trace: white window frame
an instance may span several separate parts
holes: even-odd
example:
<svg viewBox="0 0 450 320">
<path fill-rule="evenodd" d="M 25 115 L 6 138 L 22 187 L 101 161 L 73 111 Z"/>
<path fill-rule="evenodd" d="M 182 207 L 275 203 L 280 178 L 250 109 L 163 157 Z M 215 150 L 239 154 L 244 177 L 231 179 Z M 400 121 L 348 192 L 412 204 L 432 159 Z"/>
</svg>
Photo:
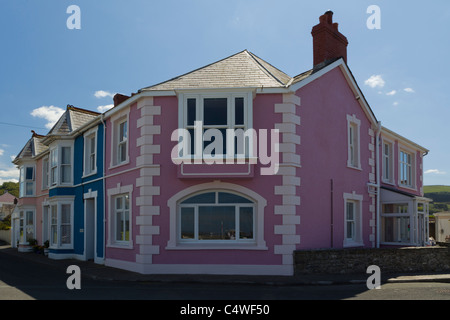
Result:
<svg viewBox="0 0 450 320">
<path fill-rule="evenodd" d="M 399 144 L 398 157 L 398 185 L 403 188 L 411 189 L 412 190 L 416 190 L 416 152 L 413 150 Z M 409 181 L 403 182 L 402 177 L 405 168 L 408 176 L 408 168 L 409 170 Z M 403 161 L 402 153 L 410 156 L 411 163 Z"/>
<path fill-rule="evenodd" d="M 45 190 L 49 188 L 50 184 L 50 163 L 49 156 L 47 156 L 43 158 L 42 163 L 42 190 Z"/>
<path fill-rule="evenodd" d="M 49 209 L 49 236 L 48 234 L 49 240 L 50 248 L 55 249 L 74 249 L 74 197 L 62 197 L 58 196 L 50 199 L 48 203 Z M 62 243 L 62 227 L 67 225 L 62 223 L 62 205 L 70 205 L 70 220 L 69 224 L 70 228 L 70 243 Z M 56 228 L 56 240 L 54 236 L 53 228 Z M 56 217 L 54 217 L 54 213 L 53 208 L 57 207 L 56 208 Z"/>
<path fill-rule="evenodd" d="M 129 147 L 130 137 L 130 126 L 129 115 L 130 111 L 129 107 L 111 117 L 112 130 L 111 131 L 111 144 L 112 146 L 111 151 L 110 168 L 113 168 L 124 165 L 129 163 L 130 159 L 129 158 L 129 151 L 130 145 Z M 119 140 L 120 131 L 119 130 L 121 124 L 127 121 L 127 132 L 126 130 L 127 139 L 121 143 Z M 119 155 L 119 144 L 125 144 L 126 152 L 126 159 L 120 162 Z"/>
<path fill-rule="evenodd" d="M 107 244 L 108 247 L 112 247 L 128 249 L 133 249 L 134 242 L 133 241 L 133 185 L 121 186 L 119 182 L 116 188 L 112 188 L 107 190 L 108 202 L 108 227 L 109 233 Z M 128 195 L 129 199 L 129 241 L 116 240 L 116 210 L 115 203 L 116 197 Z"/>
<path fill-rule="evenodd" d="M 178 214 L 177 219 L 178 221 L 177 236 L 179 243 L 239 243 L 250 243 L 254 244 L 256 240 L 255 235 L 256 237 L 256 205 L 252 199 L 249 199 L 243 195 L 233 192 L 221 190 L 206 190 L 202 192 L 190 195 L 181 200 L 178 206 Z M 234 239 L 226 240 L 201 240 L 198 238 L 199 234 L 199 208 L 203 206 L 211 207 L 234 207 L 235 232 Z M 194 208 L 194 239 L 181 239 L 181 214 L 182 208 Z M 238 235 L 240 234 L 240 208 L 253 208 L 253 214 L 252 229 L 253 239 L 240 239 Z M 182 202 L 188 199 L 205 193 L 214 193 L 215 201 L 214 203 L 200 204 L 201 203 L 186 204 L 182 204 Z M 240 196 L 252 202 L 250 203 L 219 203 L 218 197 L 221 192 Z"/>
<path fill-rule="evenodd" d="M 196 119 L 193 121 L 201 121 L 203 125 L 202 128 L 202 139 L 203 137 L 203 130 L 212 129 L 242 129 L 244 133 L 253 128 L 253 92 L 245 91 L 237 92 L 217 92 L 201 93 L 203 94 L 185 92 L 178 95 L 179 101 L 179 110 L 178 127 L 181 129 L 194 129 L 194 125 L 188 123 L 188 99 L 196 99 Z M 209 98 L 227 98 L 227 120 L 225 125 L 204 125 L 204 100 Z M 233 154 L 232 158 L 227 154 L 215 154 L 214 159 L 253 159 L 257 156 L 254 154 L 253 139 L 253 135 L 248 135 L 249 143 L 245 145 L 245 154 Z M 244 98 L 243 104 L 244 122 L 243 124 L 236 124 L 235 106 L 236 98 Z M 198 155 L 195 152 L 195 146 L 194 148 L 194 155 L 188 154 L 183 149 L 184 153 L 179 159 L 180 160 L 198 159 Z M 203 138 L 202 141 L 202 154 L 204 150 L 203 147 Z M 225 137 L 223 140 L 225 144 Z"/>
<path fill-rule="evenodd" d="M 170 210 L 170 236 L 166 248 L 168 250 L 208 250 L 212 249 L 257 250 L 268 250 L 264 237 L 264 214 L 267 201 L 263 197 L 251 190 L 239 185 L 217 181 L 195 185 L 185 189 L 172 196 L 168 201 L 168 206 Z M 220 191 L 228 193 L 233 193 L 251 200 L 253 200 L 255 206 L 254 211 L 254 241 L 243 242 L 231 241 L 227 240 L 223 241 L 217 240 L 209 241 L 205 240 L 199 241 L 186 241 L 188 242 L 179 241 L 179 211 L 179 203 L 185 199 L 200 193 L 206 193 L 209 191 Z"/>
<path fill-rule="evenodd" d="M 362 212 L 363 195 L 359 195 L 354 192 L 350 193 L 344 193 L 343 197 L 344 201 L 344 234 L 343 247 L 351 247 L 364 246 L 363 238 L 362 217 Z M 354 212 L 353 213 L 353 220 L 352 220 L 354 228 L 354 233 L 351 239 L 347 238 L 347 203 L 353 203 Z"/>
<path fill-rule="evenodd" d="M 20 174 L 20 178 L 19 189 L 20 197 L 34 197 L 36 193 L 36 182 L 35 184 L 36 176 L 36 165 L 34 164 L 24 164 L 19 168 Z M 26 178 L 27 174 L 27 170 L 28 168 L 32 168 L 33 172 L 32 173 L 32 177 L 33 178 L 29 179 Z M 32 190 L 31 194 L 27 194 L 27 186 L 30 185 L 31 183 L 31 190 Z"/>
<path fill-rule="evenodd" d="M 60 141 L 50 146 L 49 167 L 50 183 L 50 187 L 67 186 L 72 186 L 74 179 L 74 143 L 71 139 L 70 141 Z M 70 163 L 66 164 L 62 164 L 62 148 L 70 148 L 70 158 L 69 156 Z M 69 177 L 69 181 L 63 182 L 62 179 L 62 171 L 64 166 L 68 166 L 70 174 Z M 56 157 L 56 163 L 54 161 Z"/>
<path fill-rule="evenodd" d="M 347 115 L 347 142 L 348 152 L 347 167 L 361 170 L 361 159 L 360 152 L 361 148 L 360 143 L 360 130 L 361 120 L 357 119 L 356 115 Z"/>
<path fill-rule="evenodd" d="M 83 169 L 83 178 L 97 173 L 97 166 L 98 154 L 97 150 L 98 146 L 98 126 L 84 133 L 84 155 L 83 160 L 84 164 Z M 92 150 L 91 142 L 94 138 L 94 150 Z M 94 157 L 94 162 L 92 168 L 92 157 Z"/>
<path fill-rule="evenodd" d="M 390 184 L 394 184 L 395 169 L 394 154 L 394 142 L 390 140 L 383 138 L 382 149 L 382 182 Z M 387 156 L 385 152 L 386 150 L 386 146 L 388 147 L 389 153 Z"/>
</svg>

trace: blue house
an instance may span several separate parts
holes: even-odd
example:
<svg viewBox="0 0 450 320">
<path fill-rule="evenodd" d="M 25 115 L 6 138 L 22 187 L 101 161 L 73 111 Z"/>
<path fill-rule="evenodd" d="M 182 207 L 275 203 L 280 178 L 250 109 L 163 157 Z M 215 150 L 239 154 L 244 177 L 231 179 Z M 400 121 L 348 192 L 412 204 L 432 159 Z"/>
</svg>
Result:
<svg viewBox="0 0 450 320">
<path fill-rule="evenodd" d="M 48 147 L 48 161 L 44 164 L 43 183 L 47 183 L 49 191 L 48 198 L 43 204 L 43 225 L 49 229 L 42 232 L 47 235 L 50 244 L 49 257 L 55 259 L 62 259 L 73 258 L 81 260 L 93 260 L 97 263 L 103 263 L 105 242 L 103 177 L 104 171 L 103 151 L 104 139 L 104 128 L 100 114 L 71 106 L 68 106 L 66 111 L 41 142 Z"/>
</svg>

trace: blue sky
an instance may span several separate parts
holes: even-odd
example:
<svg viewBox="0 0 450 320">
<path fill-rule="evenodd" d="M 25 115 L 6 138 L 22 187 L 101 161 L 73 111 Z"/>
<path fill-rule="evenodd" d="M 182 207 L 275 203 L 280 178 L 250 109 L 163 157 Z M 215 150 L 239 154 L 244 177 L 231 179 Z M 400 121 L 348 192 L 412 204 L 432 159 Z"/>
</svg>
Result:
<svg viewBox="0 0 450 320">
<path fill-rule="evenodd" d="M 420 1 L 368 1 L 230 0 L 147 0 L 114 1 L 110 0 L 43 0 L 39 1 L 0 0 L 0 181 L 17 181 L 18 173 L 11 161 L 31 136 L 31 130 L 44 134 L 68 104 L 91 110 L 105 109 L 112 104 L 112 93 L 130 94 L 142 88 L 174 77 L 247 49 L 292 76 L 312 68 L 312 45 L 311 30 L 323 13 L 331 9 L 342 33 L 349 39 L 348 64 L 376 116 L 384 126 L 429 149 L 430 153 L 425 157 L 424 180 L 426 185 L 439 184 L 450 185 L 450 156 L 448 124 L 450 117 L 450 102 L 448 54 L 450 50 L 450 2 L 446 0 Z M 77 5 L 81 12 L 81 30 L 68 30 L 66 22 L 71 15 L 65 12 L 70 5 Z M 367 28 L 366 21 L 371 15 L 366 12 L 369 5 L 378 5 L 381 11 L 381 30 Z"/>
</svg>

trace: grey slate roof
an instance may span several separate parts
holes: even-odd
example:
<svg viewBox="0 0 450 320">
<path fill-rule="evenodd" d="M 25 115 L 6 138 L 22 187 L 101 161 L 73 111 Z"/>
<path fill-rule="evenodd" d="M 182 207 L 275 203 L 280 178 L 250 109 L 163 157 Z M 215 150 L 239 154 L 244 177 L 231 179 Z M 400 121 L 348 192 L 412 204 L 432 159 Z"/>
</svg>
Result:
<svg viewBox="0 0 450 320">
<path fill-rule="evenodd" d="M 248 51 L 245 50 L 234 55 L 201 68 L 156 85 L 141 89 L 141 91 L 156 91 L 181 89 L 222 88 L 253 87 L 259 87 L 282 88 L 287 86 L 292 78 L 280 70 Z"/>
<path fill-rule="evenodd" d="M 13 161 L 13 163 L 15 163 L 20 160 L 31 159 L 36 156 L 44 152 L 49 148 L 43 144 L 42 141 L 44 138 L 44 136 L 38 135 L 33 132 L 33 136 L 29 139 L 25 145 Z"/>
<path fill-rule="evenodd" d="M 58 121 L 49 132 L 48 135 L 66 135 L 71 133 L 79 128 L 88 122 L 93 120 L 100 114 L 98 113 L 78 108 L 72 106 L 68 106 L 66 112 L 62 115 Z"/>
</svg>

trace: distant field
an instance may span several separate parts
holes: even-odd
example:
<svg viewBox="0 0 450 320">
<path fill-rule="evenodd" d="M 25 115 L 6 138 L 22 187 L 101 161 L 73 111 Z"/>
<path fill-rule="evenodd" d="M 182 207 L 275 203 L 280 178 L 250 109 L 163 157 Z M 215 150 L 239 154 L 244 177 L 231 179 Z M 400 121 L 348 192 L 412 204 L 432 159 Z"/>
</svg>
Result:
<svg viewBox="0 0 450 320">
<path fill-rule="evenodd" d="M 433 199 L 433 202 L 430 204 L 429 213 L 433 214 L 437 212 L 448 211 L 450 210 L 450 186 L 438 185 L 434 185 L 430 186 L 424 186 L 424 193 L 425 197 Z"/>
<path fill-rule="evenodd" d="M 440 185 L 432 185 L 430 186 L 424 186 L 424 193 L 432 193 L 445 192 L 449 192 L 450 194 L 450 186 Z"/>
</svg>

